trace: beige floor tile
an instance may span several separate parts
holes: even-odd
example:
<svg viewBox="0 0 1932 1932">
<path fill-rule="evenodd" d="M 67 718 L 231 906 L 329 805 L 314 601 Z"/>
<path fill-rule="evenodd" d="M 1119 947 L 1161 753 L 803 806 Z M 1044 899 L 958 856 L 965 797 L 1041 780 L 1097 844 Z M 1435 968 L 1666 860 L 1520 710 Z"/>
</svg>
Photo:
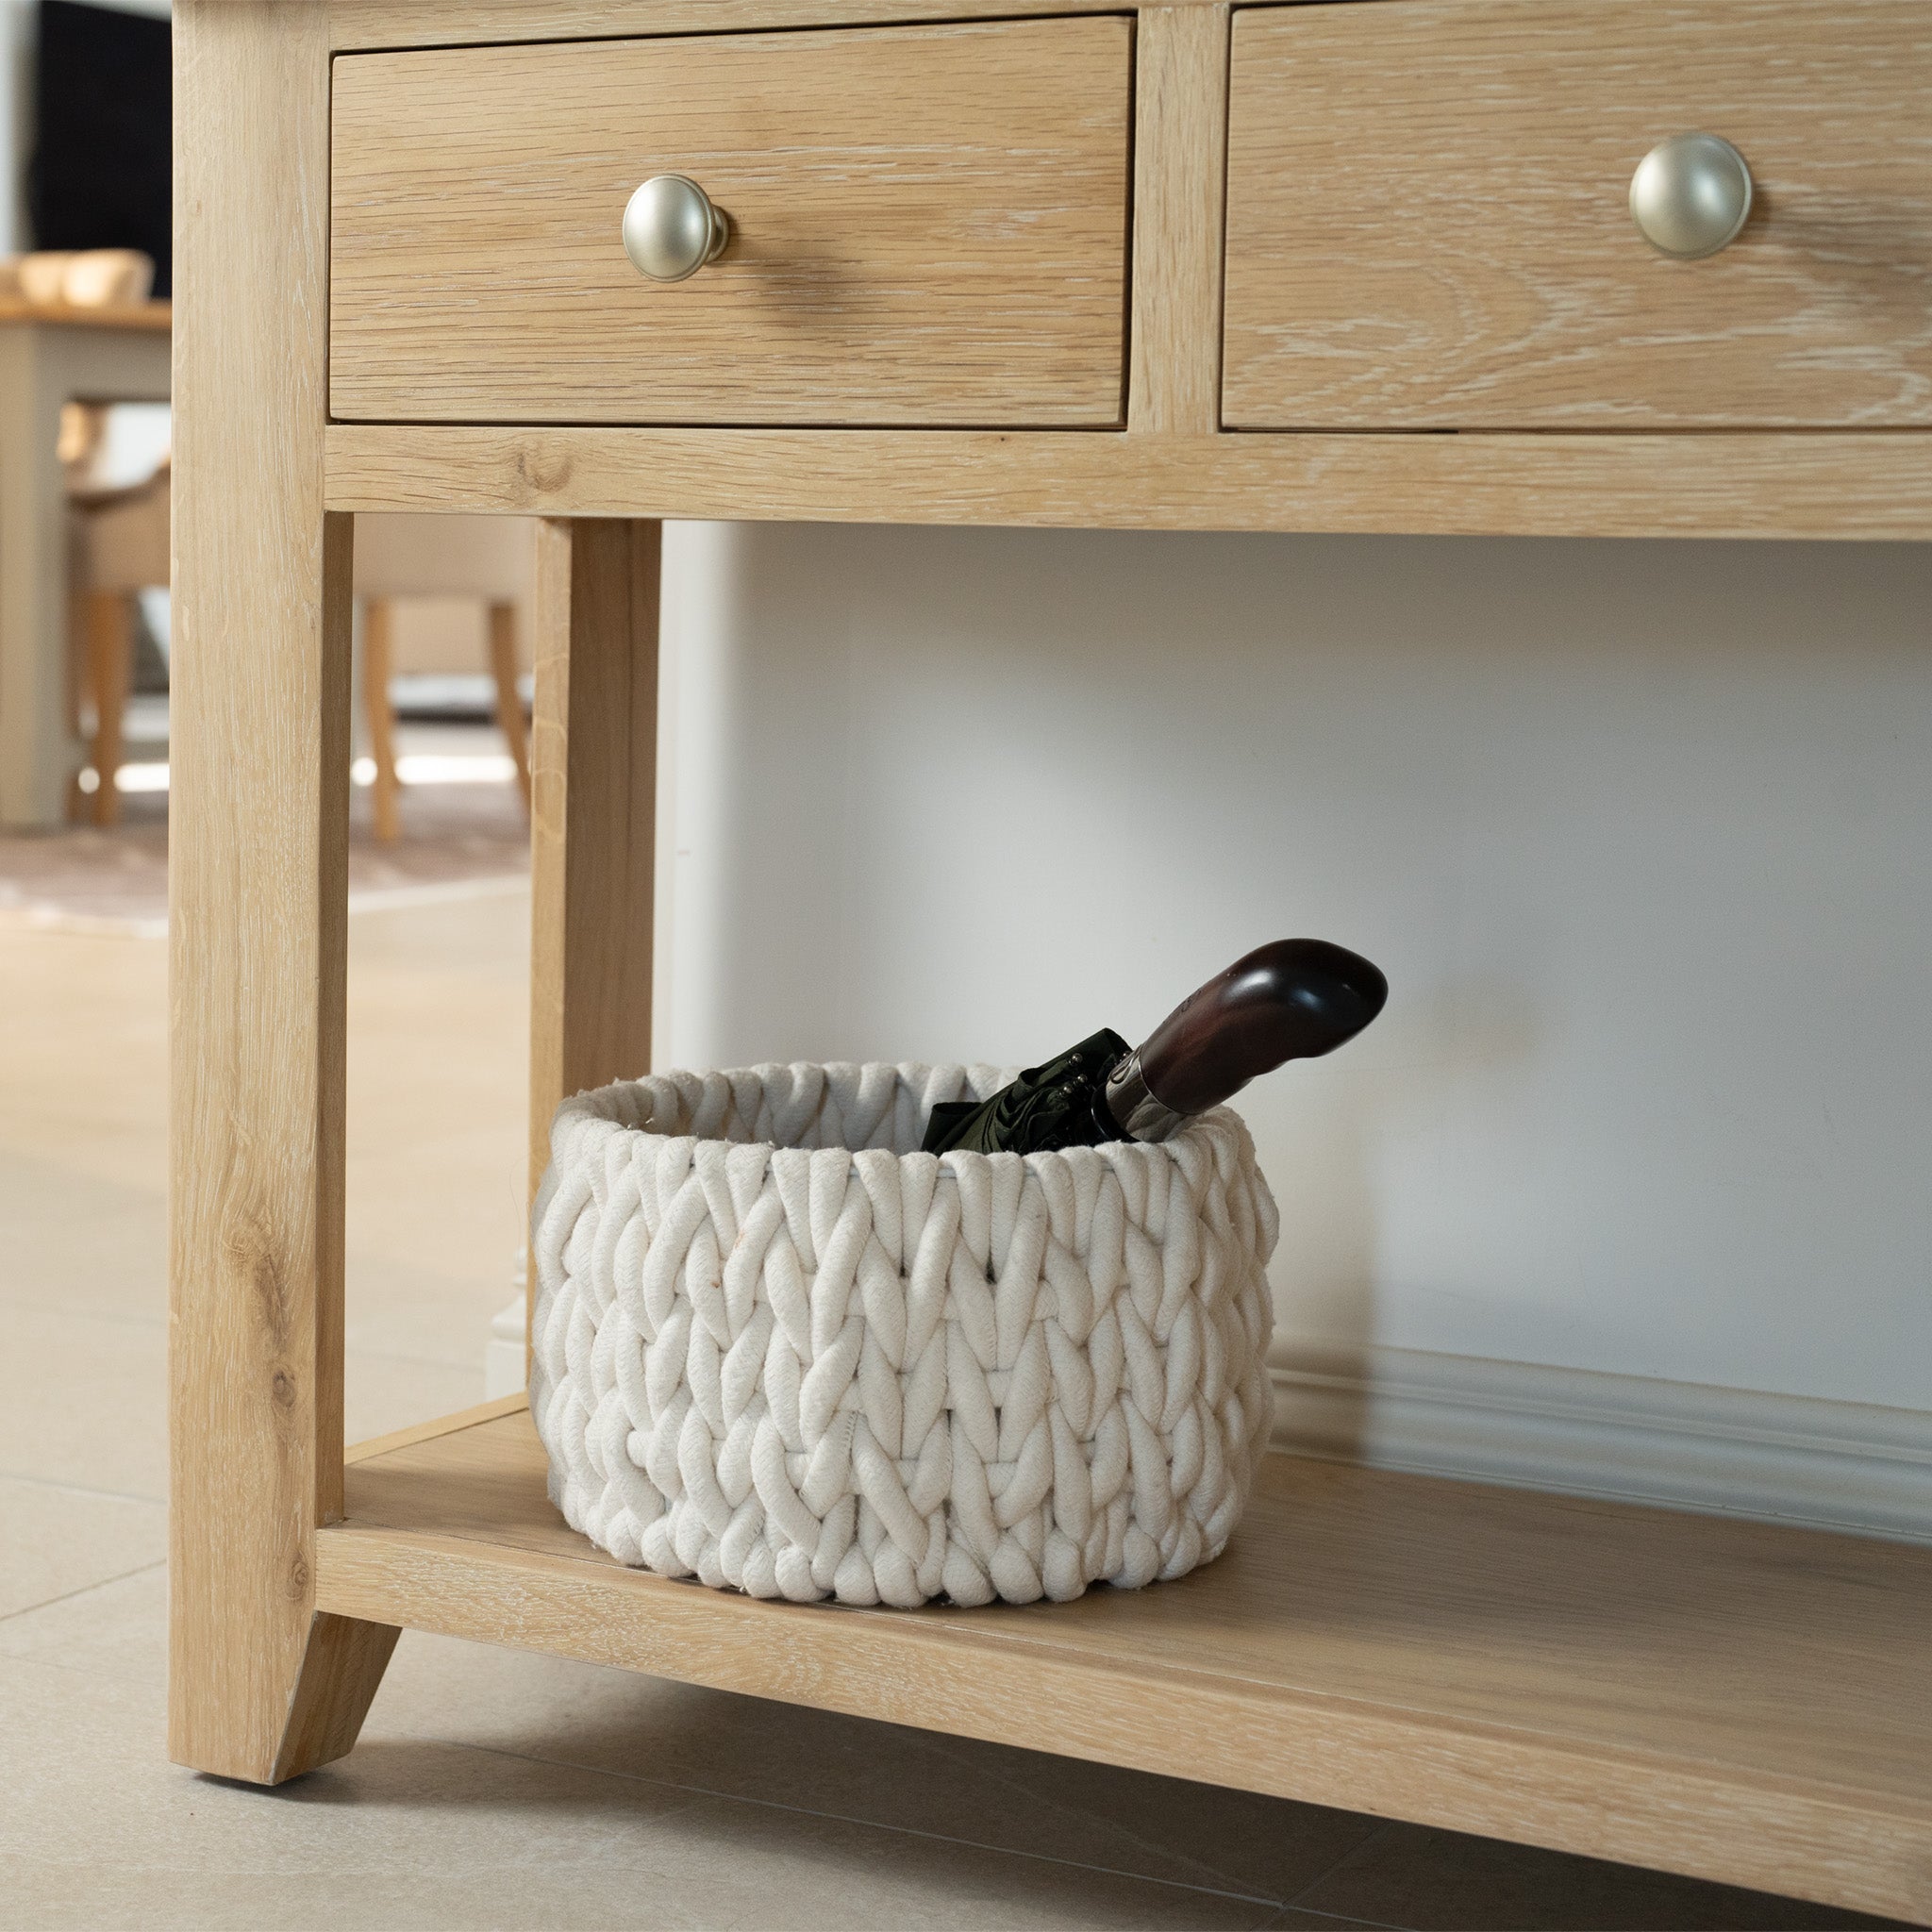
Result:
<svg viewBox="0 0 1932 1932">
<path fill-rule="evenodd" d="M 345 1441 L 352 1444 L 472 1407 L 484 1400 L 483 1341 L 480 1337 L 467 1365 L 418 1361 L 354 1350 L 345 1362 Z"/>
<path fill-rule="evenodd" d="M 166 1511 L 156 1502 L 86 1492 L 59 1485 L 0 1476 L 0 1621 L 163 1560 L 166 1555 Z"/>
<path fill-rule="evenodd" d="M 1890 1922 L 1765 1894 L 1449 1832 L 1399 1824 L 1388 1826 L 1293 1903 L 1303 1909 L 1348 1915 L 1424 1932 L 1510 1932 L 1510 1928 L 1534 1928 L 1534 1932 L 1799 1932 L 1799 1928 L 1874 1927 Z"/>
<path fill-rule="evenodd" d="M 551 1658 L 407 1632 L 372 1713 L 363 1740 L 388 1748 L 444 1743 L 657 1782 L 694 1796 L 734 1796 L 1000 1849 L 1273 1901 L 1300 1889 L 1376 1826 L 1347 1815 L 833 1716 Z M 86 1674 L 145 1693 L 165 1672 L 165 1576 L 153 1570 L 0 1624 L 0 1654 Z"/>
<path fill-rule="evenodd" d="M 149 1689 L 165 1683 L 167 1665 L 167 1574 L 163 1558 L 142 1568 L 0 1618 L 0 1657 L 11 1657 Z"/>
<path fill-rule="evenodd" d="M 107 1177 L 14 1147 L 0 1149 L 0 1227 L 6 1230 L 5 1256 L 0 1257 L 0 1316 L 7 1310 L 62 1308 L 105 1319 L 161 1324 L 166 1314 L 165 1243 L 166 1202 L 160 1174 L 142 1185 Z"/>
<path fill-rule="evenodd" d="M 0 1311 L 0 1341 L 10 1359 L 40 1364 L 42 1373 L 19 1377 L 0 1407 L 0 1474 L 24 1476 L 161 1503 L 167 1496 L 166 1329 L 161 1323 L 117 1322 L 56 1311 Z M 345 1362 L 346 1439 L 358 1441 L 473 1405 L 483 1400 L 482 1354 L 488 1321 L 470 1323 L 473 1343 L 464 1361 L 417 1360 L 351 1349 Z"/>
<path fill-rule="evenodd" d="M 1376 1829 L 1373 1822 L 1349 1814 L 658 1680 L 584 1664 L 412 1634 L 404 1640 L 375 1708 L 390 1726 L 725 1794 L 813 1810 L 1280 1902 L 1305 1889 Z"/>
<path fill-rule="evenodd" d="M 12 1378 L 0 1410 L 0 1474 L 40 1478 L 164 1504 L 167 1492 L 166 1376 L 167 1331 L 163 1321 L 115 1320 L 51 1307 L 0 1311 L 0 1350 L 32 1371 Z"/>
<path fill-rule="evenodd" d="M 527 1173 L 527 893 L 358 916 L 351 922 L 347 1147 L 347 1334 L 351 1348 L 475 1367 L 480 1362 L 490 1319 L 509 1297 L 524 1235 Z"/>
<path fill-rule="evenodd" d="M 274 1793 L 194 1776 L 162 1762 L 160 1697 L 153 1685 L 8 1657 L 0 1662 L 0 1926 L 291 1927 L 671 1926 L 839 1927 L 1260 1926 L 1273 1907 L 765 1805 L 688 1795 L 646 1781 L 394 1733 L 375 1718 L 353 1757 Z"/>
</svg>

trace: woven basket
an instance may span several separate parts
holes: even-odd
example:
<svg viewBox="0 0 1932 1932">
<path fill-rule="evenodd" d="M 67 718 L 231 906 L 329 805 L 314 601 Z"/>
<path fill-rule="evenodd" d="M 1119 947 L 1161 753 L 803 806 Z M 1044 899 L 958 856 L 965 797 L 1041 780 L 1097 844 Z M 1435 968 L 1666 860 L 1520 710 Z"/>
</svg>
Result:
<svg viewBox="0 0 1932 1932">
<path fill-rule="evenodd" d="M 1221 1553 L 1236 1524 L 1270 1432 L 1272 1391 L 1262 1363 L 1273 1317 L 1264 1274 L 1278 1219 L 1242 1122 L 1216 1108 L 1161 1145 L 1127 1143 L 1028 1156 L 913 1153 L 934 1103 L 992 1093 L 1010 1069 L 834 1064 L 666 1074 L 578 1095 L 559 1108 L 533 1228 L 539 1285 L 530 1404 L 551 1463 L 550 1492 L 570 1524 L 626 1564 L 765 1596 L 909 1607 L 942 1595 L 960 1605 L 1074 1598 L 1097 1580 L 1132 1588 L 1176 1576 Z"/>
</svg>

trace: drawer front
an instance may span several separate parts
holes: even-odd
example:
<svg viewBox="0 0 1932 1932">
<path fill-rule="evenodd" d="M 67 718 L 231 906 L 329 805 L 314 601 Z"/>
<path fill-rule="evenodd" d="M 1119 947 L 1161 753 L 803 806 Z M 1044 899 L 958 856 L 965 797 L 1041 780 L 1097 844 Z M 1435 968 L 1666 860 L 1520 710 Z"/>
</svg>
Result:
<svg viewBox="0 0 1932 1932">
<path fill-rule="evenodd" d="M 1223 421 L 1237 428 L 1912 425 L 1932 422 L 1932 5 L 1909 0 L 1385 0 L 1257 9 L 1237 15 L 1232 45 Z M 1756 183 L 1750 214 L 1735 242 L 1700 260 L 1661 256 L 1636 229 L 1628 200 L 1633 171 L 1653 146 L 1690 130 L 1720 135 L 1742 153 Z"/>
<path fill-rule="evenodd" d="M 1114 425 L 1122 419 L 1132 42 L 1126 19 L 1092 16 L 974 25 L 721 36 L 349 56 L 334 62 L 330 380 L 331 410 L 340 419 L 724 425 Z M 621 238 L 626 202 L 642 180 L 663 173 L 693 177 L 732 223 L 725 253 L 683 283 L 652 283 L 632 268 Z"/>
</svg>

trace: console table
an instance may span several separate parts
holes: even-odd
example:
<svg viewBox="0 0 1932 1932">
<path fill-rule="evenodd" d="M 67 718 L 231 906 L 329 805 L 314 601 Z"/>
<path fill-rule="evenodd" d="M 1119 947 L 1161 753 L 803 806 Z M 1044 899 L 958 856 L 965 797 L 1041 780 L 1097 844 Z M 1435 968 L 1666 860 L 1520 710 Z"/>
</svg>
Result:
<svg viewBox="0 0 1932 1932">
<path fill-rule="evenodd" d="M 532 1167 L 559 1097 L 648 1065 L 659 523 L 671 516 L 1186 528 L 1925 539 L 1932 531 L 1932 36 L 1911 0 L 1342 0 L 1239 8 L 1200 0 L 178 0 L 174 980 L 172 1754 L 207 1772 L 274 1783 L 349 1751 L 401 1627 L 420 1627 L 1915 1917 L 1932 1914 L 1932 1550 L 1275 1458 L 1228 1557 L 1180 1583 L 1023 1609 L 863 1611 L 760 1603 L 622 1570 L 560 1524 L 520 1397 L 344 1453 L 342 1430 L 343 1011 L 351 541 L 358 512 L 421 509 L 539 515 L 532 1051 Z M 688 280 L 649 280 L 625 253 L 632 191 L 666 175 L 702 243 Z M 646 224 L 633 242 L 657 262 L 684 231 Z"/>
</svg>

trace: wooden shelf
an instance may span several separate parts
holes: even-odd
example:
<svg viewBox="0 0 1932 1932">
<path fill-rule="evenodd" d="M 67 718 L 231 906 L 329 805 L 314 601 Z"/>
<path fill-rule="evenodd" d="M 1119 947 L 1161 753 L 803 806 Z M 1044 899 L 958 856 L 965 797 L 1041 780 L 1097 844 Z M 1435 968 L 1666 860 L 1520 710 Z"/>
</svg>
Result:
<svg viewBox="0 0 1932 1932">
<path fill-rule="evenodd" d="M 317 1607 L 362 1620 L 542 1650 L 784 1700 L 1624 1860 L 1904 1917 L 1932 1915 L 1932 1549 L 1271 1457 L 1233 1548 L 1189 1579 L 1131 1593 L 1098 1591 L 1074 1605 L 903 1612 L 764 1603 L 625 1570 L 569 1529 L 546 1498 L 544 1457 L 520 1397 L 352 1452 L 344 1520 L 317 1535 Z"/>
</svg>

